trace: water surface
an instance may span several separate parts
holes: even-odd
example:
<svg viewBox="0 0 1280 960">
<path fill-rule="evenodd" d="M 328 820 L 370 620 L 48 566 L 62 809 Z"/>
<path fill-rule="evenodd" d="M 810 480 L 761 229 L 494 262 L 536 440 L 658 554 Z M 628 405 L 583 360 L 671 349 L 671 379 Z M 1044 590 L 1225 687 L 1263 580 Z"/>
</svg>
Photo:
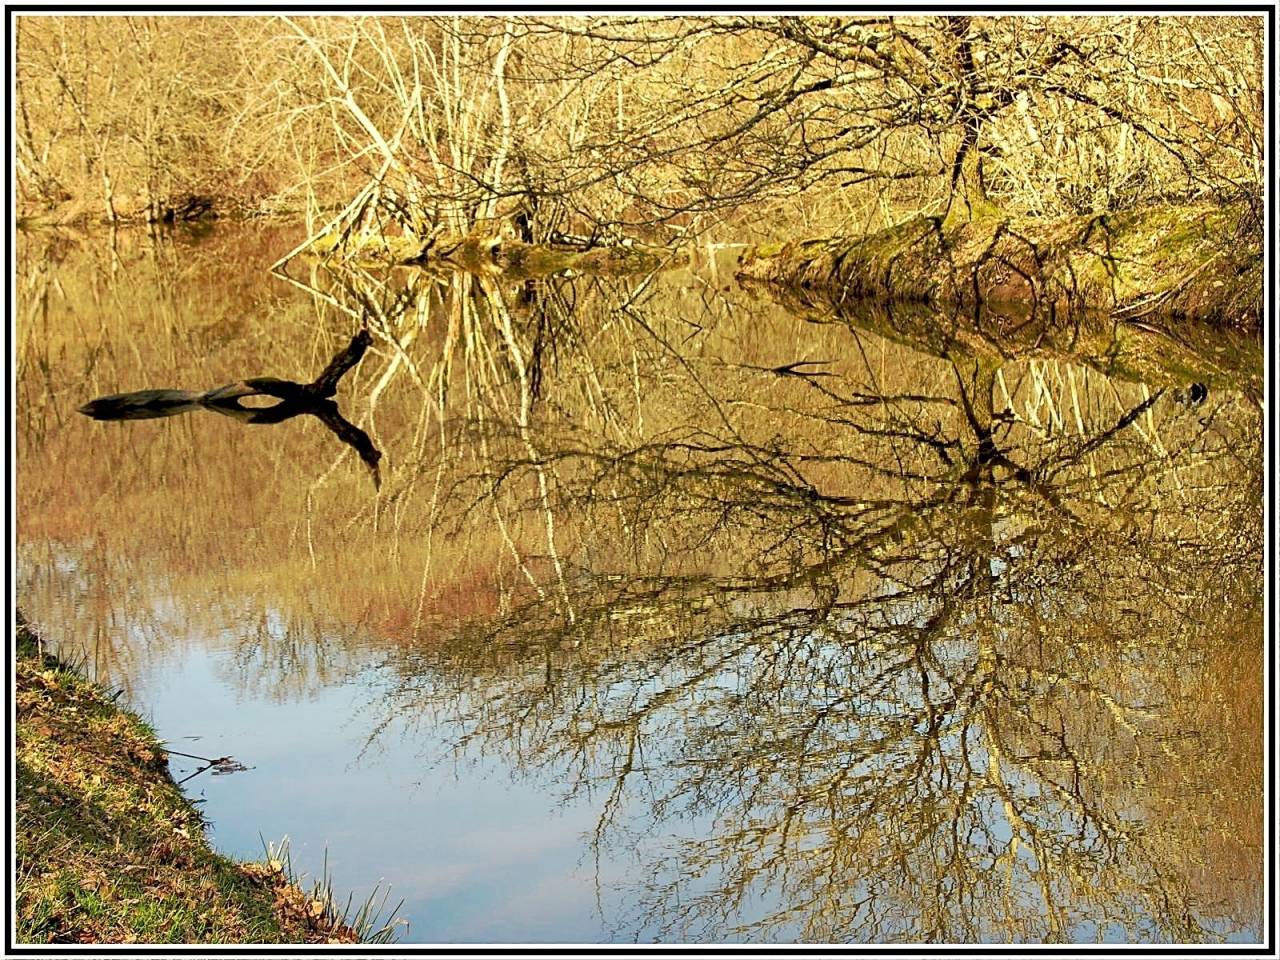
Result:
<svg viewBox="0 0 1280 960">
<path fill-rule="evenodd" d="M 220 228 L 209 235 L 20 237 L 17 309 L 18 593 L 25 614 L 58 650 L 125 691 L 177 751 L 235 758 L 250 770 L 187 780 L 222 851 L 247 858 L 288 834 L 296 867 L 364 896 L 380 882 L 404 902 L 405 940 L 422 942 L 775 941 L 1254 941 L 1261 938 L 1262 506 L 1260 344 L 1211 332 L 1052 323 L 1014 313 L 975 318 L 870 306 L 785 305 L 734 284 L 729 255 L 646 278 L 557 277 L 537 282 L 294 266 L 288 283 L 265 269 L 298 238 L 272 228 Z M 261 375 L 309 383 L 363 324 L 374 343 L 334 399 L 383 452 L 380 488 L 354 453 L 313 417 L 253 425 L 199 410 L 160 420 L 96 423 L 75 411 L 94 396 L 153 388 L 203 390 Z M 199 765 L 174 756 L 178 778 Z"/>
</svg>

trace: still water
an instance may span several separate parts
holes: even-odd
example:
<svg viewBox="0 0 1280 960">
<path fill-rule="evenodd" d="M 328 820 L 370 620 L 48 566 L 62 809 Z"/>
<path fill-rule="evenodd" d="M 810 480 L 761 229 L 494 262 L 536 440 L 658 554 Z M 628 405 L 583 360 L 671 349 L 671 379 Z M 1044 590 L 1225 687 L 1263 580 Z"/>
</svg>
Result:
<svg viewBox="0 0 1280 960">
<path fill-rule="evenodd" d="M 1148 318 L 1141 326 L 775 301 L 732 280 L 732 256 L 704 257 L 656 276 L 507 279 L 293 265 L 286 280 L 267 268 L 299 239 L 295 230 L 221 227 L 209 235 L 22 236 L 17 282 L 18 601 L 56 650 L 121 688 L 178 752 L 233 758 L 250 769 L 187 780 L 221 851 L 246 858 L 288 835 L 295 868 L 363 897 L 388 887 L 409 942 L 788 941 L 1256 941 L 1262 936 L 1262 489 L 1261 344 Z M 329 418 L 300 415 L 272 425 L 198 409 L 161 419 L 98 423 L 76 409 L 99 395 L 156 388 L 204 391 L 259 375 L 310 383 L 362 328 L 372 345 L 338 386 L 336 408 L 381 454 L 376 475 Z M 174 755 L 178 779 L 199 766 Z"/>
</svg>

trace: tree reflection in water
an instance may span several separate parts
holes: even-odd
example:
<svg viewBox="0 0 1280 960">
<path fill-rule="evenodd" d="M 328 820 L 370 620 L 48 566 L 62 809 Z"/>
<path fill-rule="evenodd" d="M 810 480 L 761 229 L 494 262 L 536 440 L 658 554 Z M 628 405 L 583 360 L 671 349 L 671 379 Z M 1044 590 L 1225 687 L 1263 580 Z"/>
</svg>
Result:
<svg viewBox="0 0 1280 960">
<path fill-rule="evenodd" d="M 881 314 L 846 316 L 845 364 L 832 377 L 789 363 L 771 366 L 684 355 L 662 338 L 652 379 L 634 386 L 651 427 L 624 429 L 608 416 L 558 427 L 550 417 L 530 440 L 528 377 L 514 417 L 462 420 L 457 437 L 484 443 L 477 487 L 510 508 L 573 517 L 578 546 L 548 589 L 499 618 L 474 622 L 393 660 L 401 679 L 385 693 L 392 712 L 454 727 L 457 749 L 498 750 L 528 770 L 601 797 L 596 846 L 653 851 L 646 837 L 679 836 L 643 863 L 621 930 L 657 929 L 661 938 L 956 941 L 1201 940 L 1260 933 L 1260 779 L 1237 792 L 1235 770 L 1260 774 L 1261 472 L 1252 443 L 1258 412 L 1241 393 L 1194 411 L 1173 403 L 1171 386 L 1134 386 L 1004 340 L 988 351 L 954 338 L 907 340 L 943 365 L 927 383 L 888 385 L 875 371 L 866 330 L 898 325 Z M 681 371 L 688 420 L 661 422 L 666 382 Z M 617 410 L 603 386 L 600 410 Z M 608 361 L 577 359 L 595 373 Z"/>
<path fill-rule="evenodd" d="M 104 639 L 93 663 L 109 674 L 202 632 L 234 647 L 237 690 L 287 701 L 350 677 L 375 655 L 386 663 L 373 738 L 418 731 L 425 746 L 446 735 L 462 757 L 480 751 L 596 804 L 595 852 L 638 862 L 611 922 L 622 937 L 852 941 L 1206 940 L 1261 937 L 1262 474 L 1259 346 L 1208 330 L 1076 320 L 792 303 L 790 313 L 706 270 L 649 278 L 553 278 L 510 286 L 493 277 L 312 270 L 305 299 L 261 309 L 262 290 L 246 286 L 244 304 L 202 288 L 244 241 L 232 234 L 223 249 L 123 251 L 96 270 L 43 255 L 23 258 L 27 335 L 18 345 L 23 588 L 45 633 Z M 218 382 L 240 375 L 270 342 L 273 369 L 305 378 L 350 335 L 366 322 L 374 342 L 347 387 L 346 408 L 386 456 L 376 497 L 360 464 L 321 427 L 249 432 L 210 416 L 104 431 L 82 418 L 57 419 L 92 387 Z M 137 363 L 77 332 L 84 315 L 115 324 L 102 341 L 138 343 Z M 249 457 L 273 483 L 247 486 L 238 465 Z M 174 339 L 171 316 L 204 318 Z M 143 624 L 122 642 L 117 623 Z"/>
</svg>

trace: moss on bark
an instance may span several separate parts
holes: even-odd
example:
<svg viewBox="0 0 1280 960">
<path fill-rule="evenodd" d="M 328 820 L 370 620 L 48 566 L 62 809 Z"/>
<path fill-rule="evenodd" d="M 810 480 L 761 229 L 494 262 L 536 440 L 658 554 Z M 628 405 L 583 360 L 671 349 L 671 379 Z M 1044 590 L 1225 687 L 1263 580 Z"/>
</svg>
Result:
<svg viewBox="0 0 1280 960">
<path fill-rule="evenodd" d="M 1244 209 L 1205 204 L 1150 207 L 1103 215 L 1019 219 L 995 217 L 956 222 L 921 216 L 872 235 L 797 241 L 778 248 L 748 248 L 740 262 L 739 276 L 795 288 L 823 290 L 835 303 L 861 298 L 955 304 L 960 306 L 1022 304 L 1058 316 L 1088 309 L 1103 311 L 1119 319 L 1136 319 L 1156 314 L 1190 317 L 1252 330 L 1261 324 L 1263 280 L 1260 234 L 1248 227 Z"/>
<path fill-rule="evenodd" d="M 323 235 L 310 245 L 309 253 L 335 257 L 354 265 L 367 266 L 411 266 L 459 270 L 484 274 L 500 274 L 515 279 L 549 276 L 569 270 L 598 275 L 625 275 L 661 269 L 676 253 L 669 249 L 636 244 L 580 249 L 563 245 L 526 243 L 489 233 L 476 232 L 464 235 L 439 235 L 425 241 L 405 236 L 353 235 L 340 242 L 334 234 Z"/>
</svg>

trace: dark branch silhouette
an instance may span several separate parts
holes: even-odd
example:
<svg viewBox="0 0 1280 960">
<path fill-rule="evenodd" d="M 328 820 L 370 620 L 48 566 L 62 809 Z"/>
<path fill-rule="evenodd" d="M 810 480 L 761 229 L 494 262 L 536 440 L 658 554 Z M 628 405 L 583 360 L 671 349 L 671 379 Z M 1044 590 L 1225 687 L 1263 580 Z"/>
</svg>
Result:
<svg viewBox="0 0 1280 960">
<path fill-rule="evenodd" d="M 203 392 L 174 389 L 152 389 L 99 397 L 81 406 L 78 411 L 96 420 L 127 420 L 161 418 L 201 409 L 211 410 L 250 424 L 275 424 L 306 413 L 315 416 L 344 443 L 352 447 L 370 470 L 376 488 L 380 487 L 379 461 L 382 455 L 365 432 L 344 418 L 333 400 L 339 380 L 360 361 L 372 340 L 368 331 L 362 329 L 331 361 L 315 380 L 307 384 L 271 377 L 249 378 Z M 264 408 L 244 407 L 240 401 L 250 396 L 266 396 L 278 399 L 280 403 Z"/>
</svg>

